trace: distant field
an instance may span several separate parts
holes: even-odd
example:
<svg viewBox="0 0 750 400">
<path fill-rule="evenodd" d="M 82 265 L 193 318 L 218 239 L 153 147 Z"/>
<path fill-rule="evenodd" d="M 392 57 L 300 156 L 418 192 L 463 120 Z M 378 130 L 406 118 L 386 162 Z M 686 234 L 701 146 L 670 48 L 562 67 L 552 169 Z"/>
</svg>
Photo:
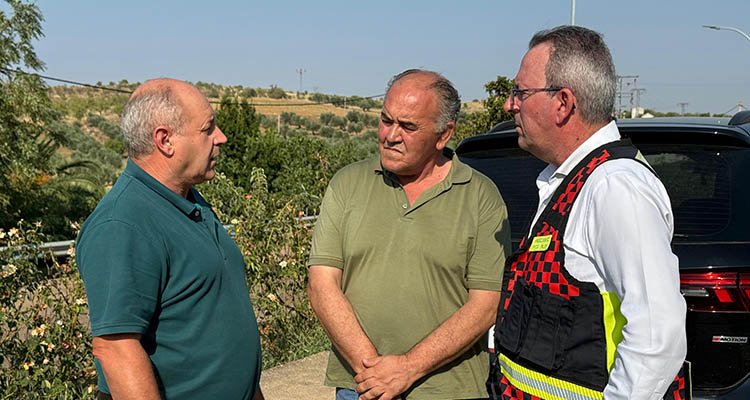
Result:
<svg viewBox="0 0 750 400">
<path fill-rule="evenodd" d="M 127 94 L 107 92 L 85 88 L 58 87 L 51 89 L 51 97 L 54 103 L 58 103 L 70 119 L 79 119 L 90 112 L 94 112 L 107 118 L 116 123 L 120 112 L 127 99 Z M 328 103 L 318 103 L 305 99 L 290 98 L 284 99 L 275 99 L 267 97 L 251 97 L 247 99 L 255 108 L 258 113 L 271 117 L 275 117 L 285 112 L 294 113 L 302 117 L 317 120 L 322 113 L 330 113 L 343 118 L 348 112 L 353 110 L 371 115 L 378 116 L 380 112 L 380 108 L 372 108 L 366 112 L 360 107 L 352 105 L 338 106 Z M 481 111 L 484 107 L 481 101 L 471 101 L 463 104 L 462 111 L 469 113 Z M 209 98 L 214 106 L 218 108 L 219 98 Z M 67 103 L 68 107 L 62 106 Z"/>
<path fill-rule="evenodd" d="M 302 99 L 273 99 L 265 97 L 256 97 L 247 99 L 256 109 L 258 113 L 269 116 L 275 116 L 279 115 L 283 112 L 292 112 L 303 117 L 316 119 L 323 113 L 332 113 L 343 118 L 349 111 L 354 110 L 361 112 L 365 112 L 360 107 L 354 106 L 347 106 L 347 108 L 340 107 L 329 104 L 318 104 L 308 100 Z M 373 115 L 379 115 L 380 110 L 371 109 L 365 113 Z M 211 100 L 218 102 L 218 99 Z"/>
<path fill-rule="evenodd" d="M 462 107 L 463 111 L 467 113 L 471 113 L 480 111 L 484 110 L 484 106 L 482 102 L 483 101 L 469 101 L 471 102 L 463 103 Z"/>
</svg>

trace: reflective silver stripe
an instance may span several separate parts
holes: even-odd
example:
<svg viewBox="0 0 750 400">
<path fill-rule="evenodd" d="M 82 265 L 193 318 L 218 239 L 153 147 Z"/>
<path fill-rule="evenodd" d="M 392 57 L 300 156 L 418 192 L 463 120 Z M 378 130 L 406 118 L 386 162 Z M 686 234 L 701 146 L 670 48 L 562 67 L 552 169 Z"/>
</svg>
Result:
<svg viewBox="0 0 750 400">
<path fill-rule="evenodd" d="M 577 385 L 558 379 L 547 376 L 538 372 L 527 369 L 510 361 L 505 355 L 499 354 L 498 360 L 500 364 L 502 374 L 515 386 L 529 394 L 549 400 L 599 400 L 603 399 L 603 393 Z"/>
</svg>

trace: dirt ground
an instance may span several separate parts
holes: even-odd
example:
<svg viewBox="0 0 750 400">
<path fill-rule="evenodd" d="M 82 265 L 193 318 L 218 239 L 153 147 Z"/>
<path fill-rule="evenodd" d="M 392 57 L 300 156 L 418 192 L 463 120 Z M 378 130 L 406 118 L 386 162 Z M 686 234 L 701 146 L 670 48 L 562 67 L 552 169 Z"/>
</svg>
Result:
<svg viewBox="0 0 750 400">
<path fill-rule="evenodd" d="M 329 352 L 322 352 L 317 354 L 264 371 L 261 376 L 261 387 L 266 400 L 288 400 L 295 399 L 318 400 L 334 400 L 334 388 L 323 386 L 323 380 Z"/>
</svg>

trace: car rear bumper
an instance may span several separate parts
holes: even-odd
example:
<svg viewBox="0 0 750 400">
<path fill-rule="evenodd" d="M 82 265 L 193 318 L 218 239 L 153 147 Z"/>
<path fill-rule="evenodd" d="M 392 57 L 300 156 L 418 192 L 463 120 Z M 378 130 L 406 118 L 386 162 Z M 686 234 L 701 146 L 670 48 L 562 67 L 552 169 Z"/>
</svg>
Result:
<svg viewBox="0 0 750 400">
<path fill-rule="evenodd" d="M 716 392 L 703 392 L 693 391 L 693 400 L 745 400 L 750 399 L 750 378 L 746 377 L 742 383 L 728 391 Z"/>
</svg>

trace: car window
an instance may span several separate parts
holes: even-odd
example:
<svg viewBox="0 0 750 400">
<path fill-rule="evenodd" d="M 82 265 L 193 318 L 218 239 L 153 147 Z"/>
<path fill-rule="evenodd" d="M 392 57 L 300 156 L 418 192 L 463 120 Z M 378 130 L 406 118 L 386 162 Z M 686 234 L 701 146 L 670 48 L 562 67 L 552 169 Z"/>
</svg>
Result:
<svg viewBox="0 0 750 400">
<path fill-rule="evenodd" d="M 516 148 L 474 152 L 466 156 L 462 156 L 462 160 L 492 179 L 499 189 L 508 209 L 512 240 L 519 241 L 528 229 L 528 223 L 533 216 L 538 204 L 537 188 L 535 183 L 537 175 L 547 165 L 541 161 L 531 156 L 526 152 Z"/>
<path fill-rule="evenodd" d="M 731 150 L 710 147 L 671 145 L 640 145 L 639 147 L 648 161 L 664 184 L 670 196 L 675 222 L 675 237 L 697 237 L 714 234 L 725 228 L 730 221 L 732 202 L 731 184 L 732 180 L 731 163 L 727 162 L 724 153 Z M 492 179 L 498 187 L 508 207 L 512 239 L 517 242 L 528 230 L 528 224 L 537 207 L 538 197 L 535 182 L 537 175 L 547 165 L 518 148 L 471 151 L 461 156 L 462 160 Z"/>
<path fill-rule="evenodd" d="M 641 145 L 640 148 L 649 163 L 663 182 L 670 196 L 675 223 L 675 236 L 709 235 L 718 233 L 726 227 L 730 220 L 732 201 L 731 183 L 732 177 L 730 163 L 723 157 L 723 149 L 692 146 L 653 146 Z"/>
</svg>

